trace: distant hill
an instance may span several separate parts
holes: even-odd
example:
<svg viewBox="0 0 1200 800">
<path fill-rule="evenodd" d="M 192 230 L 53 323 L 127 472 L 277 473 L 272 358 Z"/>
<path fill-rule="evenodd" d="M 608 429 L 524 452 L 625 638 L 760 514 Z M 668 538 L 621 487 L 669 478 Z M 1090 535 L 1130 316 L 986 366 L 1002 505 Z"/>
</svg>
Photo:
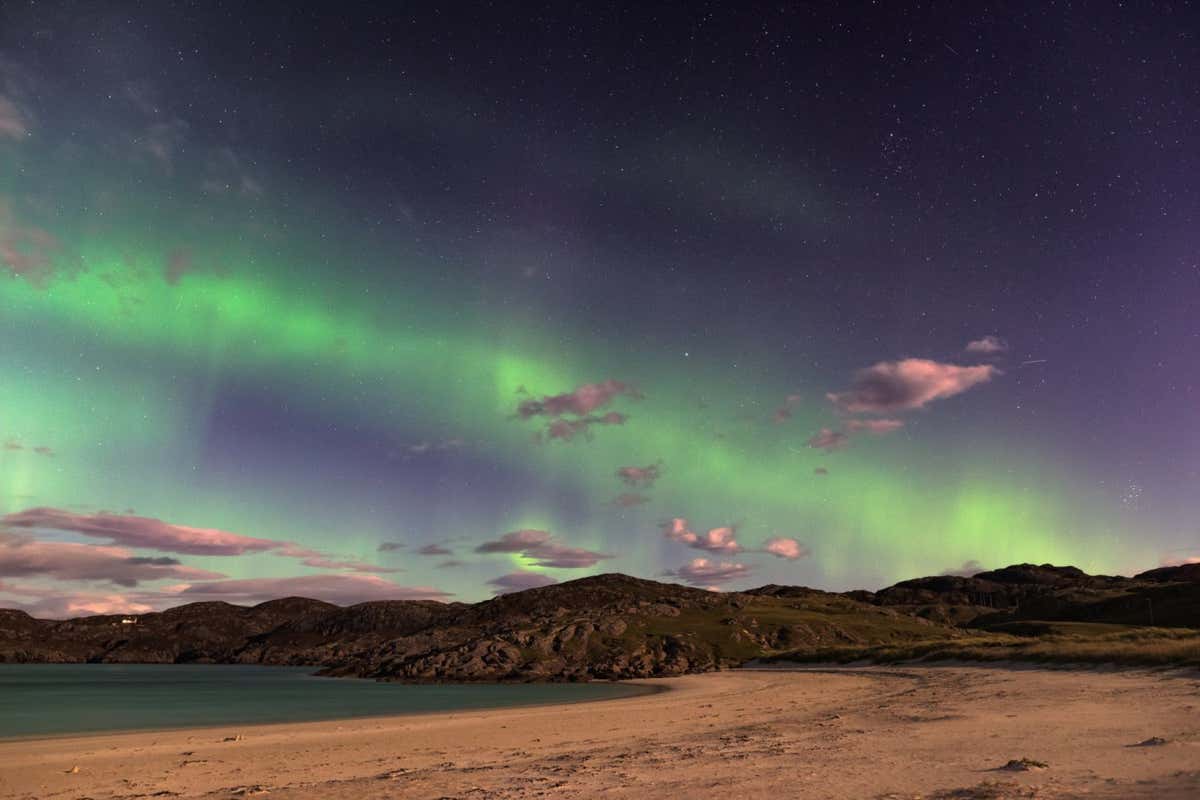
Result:
<svg viewBox="0 0 1200 800">
<path fill-rule="evenodd" d="M 893 608 L 940 622 L 985 629 L 1020 620 L 1046 620 L 1174 627 L 1200 627 L 1200 563 L 1155 569 L 1132 577 L 1089 575 L 1076 568 L 1048 565 L 1018 564 L 969 576 L 935 576 L 904 581 L 875 593 L 852 593 L 863 602 Z"/>
<path fill-rule="evenodd" d="M 1095 656 L 1126 653 L 1130 626 L 1200 627 L 1200 565 L 1160 568 L 1133 577 L 1091 576 L 1074 567 L 1022 564 L 968 576 L 932 576 L 905 581 L 877 592 L 830 593 L 803 587 L 770 585 L 744 592 L 718 593 L 609 573 L 506 595 L 475 604 L 382 600 L 345 607 L 303 598 L 283 598 L 247 608 L 223 603 L 198 603 L 134 617 L 96 616 L 60 621 L 35 619 L 20 611 L 0 609 L 0 662 L 235 663 L 314 665 L 326 674 L 408 681 L 515 681 L 616 679 L 674 675 L 735 666 L 754 659 L 891 658 L 925 655 L 974 657 L 985 649 L 990 657 L 1008 651 L 1032 653 L 1030 637 L 1047 637 L 1037 654 L 1069 635 L 1073 648 L 1083 635 Z M 1170 638 L 1158 656 L 1168 659 L 1192 646 L 1192 630 L 1168 634 L 1136 635 L 1137 642 Z M 1121 648 L 1095 647 L 1095 636 L 1120 637 Z"/>
<path fill-rule="evenodd" d="M 0 660 L 12 662 L 239 663 L 318 665 L 327 673 L 412 681 L 578 680 L 672 675 L 730 667 L 757 657 L 802 647 L 923 641 L 964 635 L 954 628 L 834 594 L 806 590 L 792 597 L 785 593 L 719 593 L 610 573 L 525 591 L 474 604 L 403 601 L 370 602 L 343 608 L 299 597 L 278 600 L 248 608 L 219 603 L 193 604 L 139 616 L 130 624 L 118 616 L 96 616 L 62 621 L 36 620 L 13 610 L 0 615 Z"/>
</svg>

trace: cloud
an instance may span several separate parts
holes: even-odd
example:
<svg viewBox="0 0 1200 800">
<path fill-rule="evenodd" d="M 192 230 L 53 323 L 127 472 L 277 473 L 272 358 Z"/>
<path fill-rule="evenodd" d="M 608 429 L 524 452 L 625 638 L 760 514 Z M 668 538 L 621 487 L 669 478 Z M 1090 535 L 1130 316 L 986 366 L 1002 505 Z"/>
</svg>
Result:
<svg viewBox="0 0 1200 800">
<path fill-rule="evenodd" d="M 29 129 L 26 116 L 16 103 L 7 97 L 0 95 L 0 138 L 7 138 L 20 141 L 29 135 Z"/>
<path fill-rule="evenodd" d="M 638 493 L 622 493 L 615 498 L 613 503 L 618 506 L 627 508 L 650 502 L 651 498 L 645 495 Z"/>
<path fill-rule="evenodd" d="M 403 452 L 406 456 L 417 456 L 432 453 L 438 453 L 451 451 L 460 449 L 465 445 L 465 441 L 460 438 L 453 438 L 449 439 L 436 441 L 423 441 L 412 444 L 406 445 L 402 448 Z"/>
<path fill-rule="evenodd" d="M 663 525 L 664 536 L 668 539 L 685 544 L 690 547 L 710 552 L 725 553 L 733 554 L 739 552 L 743 549 L 736 539 L 736 531 L 734 527 L 730 526 L 714 528 L 703 534 L 697 534 L 688 527 L 687 520 L 682 518 L 674 518 Z"/>
<path fill-rule="evenodd" d="M 634 398 L 641 398 L 640 393 L 626 382 L 609 379 L 598 383 L 583 384 L 571 392 L 522 400 L 518 405 L 515 414 L 516 418 L 526 420 L 537 417 L 549 418 L 544 434 L 547 438 L 569 441 L 581 434 L 590 439 L 590 425 L 623 425 L 628 416 L 617 412 L 610 412 L 600 415 L 593 413 L 611 403 L 616 397 L 623 395 Z"/>
<path fill-rule="evenodd" d="M 62 588 L 16 584 L 6 584 L 0 581 L 0 595 L 7 595 L 2 604 L 19 608 L 37 618 L 64 618 L 105 614 L 138 614 L 152 611 L 164 606 L 164 601 L 156 596 L 148 601 L 141 593 L 119 593 L 96 591 L 70 591 Z"/>
<path fill-rule="evenodd" d="M 371 600 L 444 600 L 451 594 L 428 586 L 404 586 L 374 575 L 320 574 L 304 576 L 277 578 L 236 579 L 192 584 L 180 590 L 178 596 L 180 603 L 198 600 L 219 600 L 240 604 L 255 604 L 282 597 L 297 596 L 322 600 L 339 605 L 348 605 Z"/>
<path fill-rule="evenodd" d="M 891 413 L 922 408 L 930 402 L 959 394 L 994 377 L 1000 372 L 992 365 L 963 366 L 941 363 L 926 359 L 911 358 L 895 362 L 881 362 L 858 372 L 850 390 L 840 393 L 830 393 L 826 396 L 842 411 L 848 413 Z"/>
<path fill-rule="evenodd" d="M 973 560 L 967 560 L 959 567 L 945 570 L 940 574 L 954 576 L 971 577 L 986 570 L 980 562 Z"/>
<path fill-rule="evenodd" d="M 641 396 L 627 383 L 612 379 L 608 379 L 599 383 L 585 384 L 568 393 L 525 400 L 518 405 L 517 414 L 520 418 L 525 419 L 541 415 L 552 417 L 557 417 L 566 415 L 585 416 L 602 407 L 606 406 L 616 397 L 623 394 L 633 397 Z"/>
<path fill-rule="evenodd" d="M 661 462 L 642 467 L 634 466 L 622 466 L 617 469 L 616 476 L 630 488 L 651 488 L 661 475 L 662 467 Z"/>
<path fill-rule="evenodd" d="M 450 555 L 454 554 L 451 550 L 441 545 L 435 544 L 429 544 L 420 548 L 416 551 L 418 554 L 427 556 L 440 555 Z"/>
<path fill-rule="evenodd" d="M 0 517 L 0 524 L 13 528 L 44 529 L 74 532 L 87 536 L 108 539 L 112 544 L 184 554 L 229 556 L 266 551 L 288 546 L 287 542 L 244 536 L 215 529 L 204 529 L 168 523 L 158 519 L 101 512 L 90 514 L 79 514 L 59 509 L 38 507 Z"/>
<path fill-rule="evenodd" d="M 849 442 L 849 436 L 845 433 L 841 431 L 835 431 L 827 428 L 823 428 L 815 435 L 810 438 L 806 443 L 809 447 L 816 449 L 820 449 L 830 452 L 844 447 Z"/>
<path fill-rule="evenodd" d="M 994 335 L 987 335 L 979 339 L 968 342 L 965 348 L 966 352 L 977 354 L 995 354 L 1005 352 L 1009 349 L 1008 343 L 1003 339 Z"/>
<path fill-rule="evenodd" d="M 187 124 L 178 118 L 151 124 L 138 144 L 142 149 L 156 160 L 167 174 L 172 174 L 174 167 L 175 154 L 183 149 L 188 129 Z"/>
<path fill-rule="evenodd" d="M 557 584 L 556 580 L 548 576 L 539 573 L 524 571 L 518 571 L 503 575 L 486 582 L 494 587 L 493 594 L 499 595 Z"/>
<path fill-rule="evenodd" d="M 48 286 L 56 271 L 55 260 L 61 253 L 63 249 L 57 238 L 40 227 L 17 224 L 6 204 L 0 208 L 0 264 L 14 277 L 23 279 L 36 289 L 43 289 Z"/>
<path fill-rule="evenodd" d="M 694 586 L 709 588 L 745 577 L 751 574 L 750 568 L 743 564 L 728 562 L 717 563 L 707 558 L 696 558 L 677 569 L 664 572 L 663 576 L 676 577 Z"/>
<path fill-rule="evenodd" d="M 86 536 L 107 539 L 110 544 L 182 554 L 209 556 L 236 556 L 259 552 L 273 552 L 279 556 L 298 559 L 306 566 L 321 569 L 332 569 L 371 573 L 390 573 L 400 571 L 356 560 L 339 560 L 325 553 L 288 541 L 251 537 L 219 530 L 198 528 L 170 523 L 154 518 L 104 512 L 81 514 L 42 506 L 0 517 L 0 524 L 12 528 L 57 530 L 76 533 Z"/>
<path fill-rule="evenodd" d="M 777 424 L 781 424 L 789 419 L 793 416 L 793 408 L 800 403 L 802 397 L 798 394 L 790 394 L 785 399 L 784 403 L 776 409 L 772 416 L 772 421 Z"/>
<path fill-rule="evenodd" d="M 905 424 L 902 420 L 892 419 L 851 419 L 846 421 L 845 427 L 848 432 L 866 432 L 878 435 L 890 433 L 902 428 Z"/>
<path fill-rule="evenodd" d="M 813 469 L 813 474 L 815 475 L 824 476 L 829 474 L 828 468 L 823 467 L 819 466 Z"/>
<path fill-rule="evenodd" d="M 441 569 L 455 568 L 465 566 L 466 562 L 458 560 L 452 559 L 441 562 L 435 566 L 436 568 Z"/>
<path fill-rule="evenodd" d="M 591 435 L 589 428 L 593 425 L 621 425 L 627 420 L 627 416 L 617 412 L 609 412 L 601 416 L 594 415 L 575 420 L 557 419 L 548 424 L 544 435 L 550 439 L 559 439 L 565 441 L 569 441 L 579 434 L 583 434 L 586 439 L 590 439 Z"/>
<path fill-rule="evenodd" d="M 18 439 L 9 438 L 2 444 L 2 449 L 8 451 L 20 451 L 25 449 Z"/>
<path fill-rule="evenodd" d="M 312 567 L 317 570 L 348 570 L 352 572 L 369 572 L 384 575 L 394 572 L 403 572 L 395 567 L 379 566 L 363 561 L 353 559 L 343 560 L 332 558 L 324 553 L 303 547 L 289 546 L 278 549 L 277 553 L 287 558 L 299 559 L 301 564 Z"/>
<path fill-rule="evenodd" d="M 774 537 L 766 540 L 763 547 L 763 551 L 777 557 L 792 560 L 796 560 L 810 556 L 811 551 L 794 538 L 782 537 Z"/>
<path fill-rule="evenodd" d="M 30 537 L 0 532 L 0 576 L 7 577 L 43 576 L 66 580 L 84 580 L 107 581 L 120 586 L 133 587 L 142 582 L 168 579 L 191 581 L 225 578 L 219 573 L 180 565 L 177 560 L 137 557 L 128 549 L 123 547 L 66 542 L 38 541 Z"/>
<path fill-rule="evenodd" d="M 404 543 L 386 541 L 379 544 L 377 548 L 377 552 L 392 552 L 404 549 L 408 546 Z"/>
<path fill-rule="evenodd" d="M 555 541 L 549 532 L 538 530 L 526 529 L 506 533 L 497 540 L 485 542 L 474 549 L 478 553 L 520 553 L 522 557 L 535 560 L 536 566 L 551 568 L 564 568 L 571 569 L 594 566 L 599 560 L 613 558 L 613 555 L 563 545 Z"/>
</svg>

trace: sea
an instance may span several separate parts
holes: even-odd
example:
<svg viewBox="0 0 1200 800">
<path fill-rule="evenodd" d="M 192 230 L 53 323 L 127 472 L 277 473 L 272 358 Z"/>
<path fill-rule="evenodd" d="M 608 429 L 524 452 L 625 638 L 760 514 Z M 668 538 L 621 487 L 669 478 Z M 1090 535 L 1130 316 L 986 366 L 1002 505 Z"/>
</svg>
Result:
<svg viewBox="0 0 1200 800">
<path fill-rule="evenodd" d="M 0 664 L 0 739 L 29 738 L 101 732 L 324 720 L 396 714 L 481 709 L 602 700 L 643 693 L 644 687 L 602 682 L 570 684 L 463 684 L 413 685 L 316 676 L 310 667 L 228 665 Z"/>
</svg>

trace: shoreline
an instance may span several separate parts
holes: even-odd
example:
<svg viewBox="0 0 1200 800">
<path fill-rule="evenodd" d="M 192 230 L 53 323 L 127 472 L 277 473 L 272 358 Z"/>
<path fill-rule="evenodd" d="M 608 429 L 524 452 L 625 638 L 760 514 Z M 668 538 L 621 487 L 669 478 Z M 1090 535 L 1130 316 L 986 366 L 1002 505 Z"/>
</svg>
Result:
<svg viewBox="0 0 1200 800">
<path fill-rule="evenodd" d="M 0 746 L 14 744 L 67 739 L 85 739 L 127 735 L 144 735 L 223 730 L 233 727 L 267 729 L 279 726 L 385 720 L 396 718 L 420 717 L 448 714 L 548 707 L 565 707 L 591 703 L 605 703 L 642 697 L 668 691 L 669 686 L 647 685 L 641 680 L 620 681 L 597 680 L 586 683 L 627 687 L 630 691 L 606 697 L 591 697 L 574 700 L 553 699 L 507 705 L 470 706 L 452 709 L 419 709 L 373 714 L 364 714 L 251 722 L 204 723 L 193 725 L 171 725 L 160 727 L 117 728 L 24 735 L 0 736 Z M 409 683 L 393 682 L 398 686 L 504 686 L 528 684 L 446 682 L 442 683 Z M 307 677 L 370 682 L 385 685 L 391 682 L 352 676 L 323 676 L 308 672 Z M 277 666 L 273 665 L 229 665 L 216 664 L 203 666 Z M 575 685 L 567 682 L 559 682 L 554 685 Z M 145 666 L 168 666 L 155 664 Z M 136 664 L 122 666 L 143 666 Z"/>
<path fill-rule="evenodd" d="M 222 726 L 0 742 L 0 799 L 144 798 L 160 792 L 183 798 L 270 795 L 273 800 L 471 797 L 651 798 L 757 796 L 787 789 L 787 796 L 812 800 L 877 798 L 970 791 L 989 783 L 1008 788 L 979 797 L 1058 797 L 1186 799 L 1200 794 L 1200 684 L 1195 677 L 1138 671 L 1013 670 L 933 666 L 916 670 L 889 668 L 731 670 L 644 682 L 660 691 L 599 701 L 260 725 Z M 1004 765 L 1026 757 L 1049 767 L 1010 772 Z M 1164 743 L 1141 746 L 1157 737 Z"/>
</svg>

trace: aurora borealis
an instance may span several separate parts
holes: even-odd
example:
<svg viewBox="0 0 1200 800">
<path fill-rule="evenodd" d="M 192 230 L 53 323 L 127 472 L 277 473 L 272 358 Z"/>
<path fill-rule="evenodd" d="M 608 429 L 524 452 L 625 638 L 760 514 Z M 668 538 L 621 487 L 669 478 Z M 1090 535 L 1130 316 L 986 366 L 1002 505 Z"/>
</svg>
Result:
<svg viewBox="0 0 1200 800">
<path fill-rule="evenodd" d="M 1199 45 L 1172 18 L 1096 17 L 893 10 L 869 23 L 848 10 L 673 8 L 450 18 L 431 9 L 397 18 L 340 10 L 314 15 L 229 8 L 79 11 L 47 5 L 0 10 L 0 606 L 46 615 L 141 611 L 204 598 L 248 603 L 296 593 L 344 603 L 392 596 L 471 601 L 501 591 L 611 571 L 730 589 L 772 583 L 869 589 L 915 575 L 1033 560 L 1121 574 L 1198 556 L 1200 450 L 1194 352 L 1200 341 Z"/>
</svg>

